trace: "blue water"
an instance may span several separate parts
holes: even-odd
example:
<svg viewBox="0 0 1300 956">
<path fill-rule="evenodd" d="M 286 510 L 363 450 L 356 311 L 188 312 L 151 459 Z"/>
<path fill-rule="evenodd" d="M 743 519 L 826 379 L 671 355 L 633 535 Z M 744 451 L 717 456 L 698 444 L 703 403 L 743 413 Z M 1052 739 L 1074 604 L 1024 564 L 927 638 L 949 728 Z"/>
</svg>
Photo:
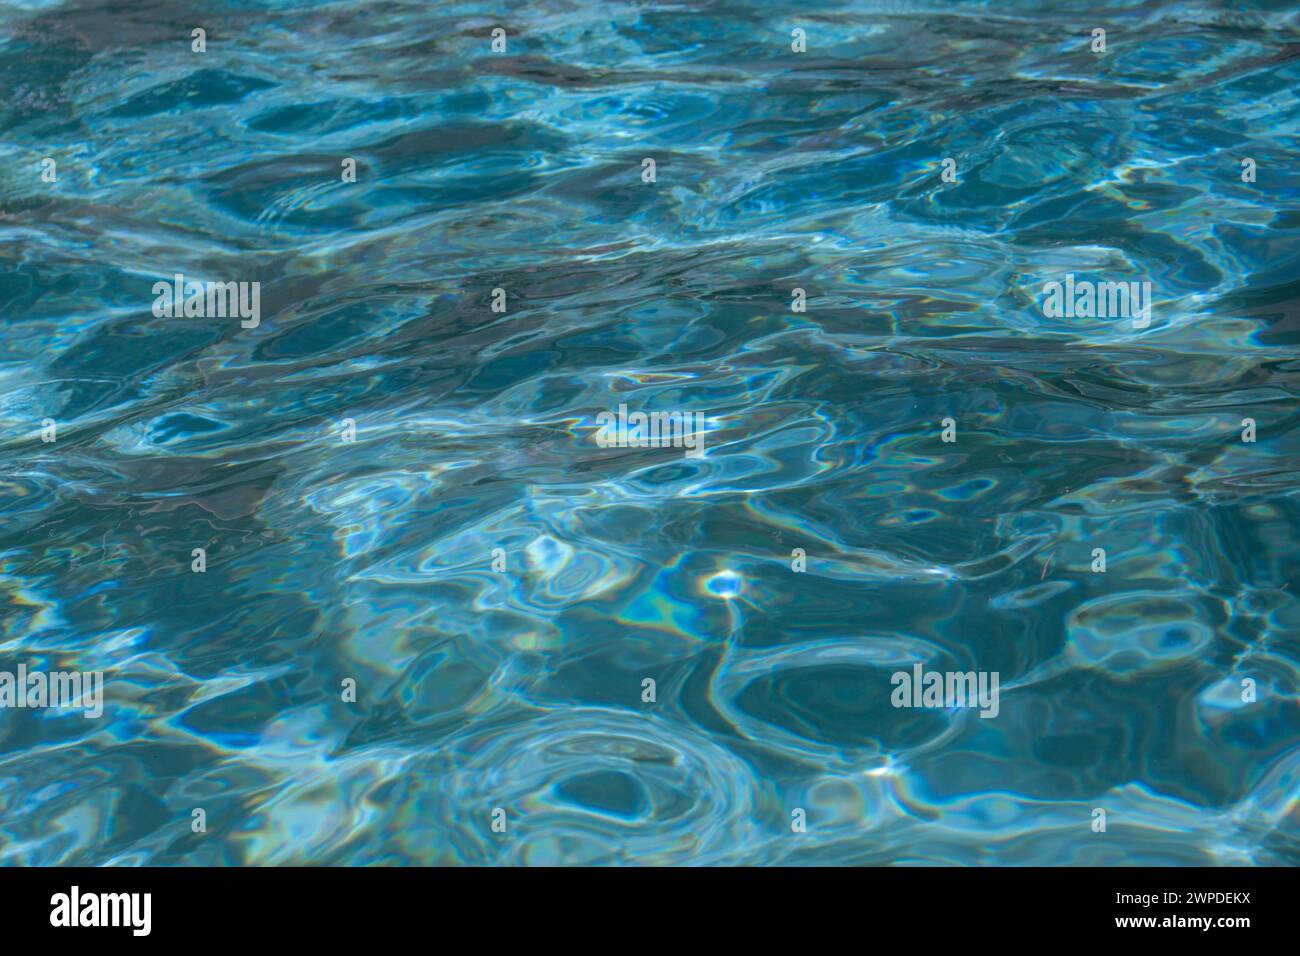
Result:
<svg viewBox="0 0 1300 956">
<path fill-rule="evenodd" d="M 0 708 L 0 862 L 8 864 L 1297 864 L 1300 860 L 1300 16 L 1294 3 L 636 3 L 229 2 L 0 0 L 0 667 L 104 673 L 104 713 Z M 1152 283 L 1152 320 L 1046 315 L 1043 289 L 1063 276 Z M 891 675 L 914 668 L 999 674 L 999 710 L 893 707 Z M 154 285 L 174 277 L 260 284 L 260 320 L 154 315 Z M 618 408 L 703 414 L 705 450 L 601 446 L 597 417 Z"/>
</svg>

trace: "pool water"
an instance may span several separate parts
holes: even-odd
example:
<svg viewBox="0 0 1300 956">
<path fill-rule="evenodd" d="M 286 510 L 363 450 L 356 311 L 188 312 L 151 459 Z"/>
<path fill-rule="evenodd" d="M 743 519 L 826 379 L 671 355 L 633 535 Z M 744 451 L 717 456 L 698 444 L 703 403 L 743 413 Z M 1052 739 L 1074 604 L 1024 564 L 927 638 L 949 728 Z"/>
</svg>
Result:
<svg viewBox="0 0 1300 956">
<path fill-rule="evenodd" d="M 1294 865 L 1300 861 L 1300 14 L 1293 3 L 834 2 L 518 3 L 0 1 L 0 671 L 102 673 L 103 715 L 56 707 L 0 708 L 0 862 L 7 864 Z M 954 700 L 951 676 L 968 675 L 985 697 Z"/>
</svg>

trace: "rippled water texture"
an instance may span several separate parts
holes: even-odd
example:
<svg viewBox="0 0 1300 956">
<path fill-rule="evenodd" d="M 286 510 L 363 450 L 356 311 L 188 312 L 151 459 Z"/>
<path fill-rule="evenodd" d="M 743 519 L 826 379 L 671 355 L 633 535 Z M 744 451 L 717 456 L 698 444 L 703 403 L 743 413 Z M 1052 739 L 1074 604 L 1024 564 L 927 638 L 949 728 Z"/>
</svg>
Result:
<svg viewBox="0 0 1300 956">
<path fill-rule="evenodd" d="M 0 709 L 0 862 L 11 864 L 1295 864 L 1300 861 L 1300 544 L 1300 17 L 1294 4 L 719 3 L 137 2 L 0 2 L 0 669 L 103 671 L 105 712 Z M 1069 275 L 1152 283 L 1153 320 L 1045 317 L 1043 283 Z M 924 668 L 1000 674 L 1000 710 L 892 707 L 892 673 Z M 600 445 L 597 416 L 618 408 L 703 413 L 706 452 Z M 260 283 L 260 319 L 154 316 L 154 284 L 173 277 Z"/>
</svg>

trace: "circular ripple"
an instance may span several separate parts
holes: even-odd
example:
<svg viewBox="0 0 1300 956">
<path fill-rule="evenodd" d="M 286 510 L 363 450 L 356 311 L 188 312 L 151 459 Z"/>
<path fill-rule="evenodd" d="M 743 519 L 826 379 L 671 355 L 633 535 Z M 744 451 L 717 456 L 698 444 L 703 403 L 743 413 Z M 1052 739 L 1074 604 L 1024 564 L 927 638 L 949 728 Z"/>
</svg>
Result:
<svg viewBox="0 0 1300 956">
<path fill-rule="evenodd" d="M 896 754 L 940 741 L 954 729 L 954 716 L 946 711 L 893 707 L 890 701 L 892 673 L 946 657 L 940 648 L 920 639 L 892 636 L 828 640 L 758 651 L 732 646 L 712 677 L 711 694 L 715 707 L 731 721 L 735 730 L 756 746 L 793 760 L 842 771 L 875 769 L 888 765 Z"/>
<path fill-rule="evenodd" d="M 606 708 L 579 707 L 514 721 L 509 726 L 478 726 L 444 743 L 450 765 L 423 779 L 438 786 L 434 820 L 459 821 L 450 834 L 457 858 L 466 862 L 541 865 L 616 863 L 654 864 L 716 864 L 755 854 L 767 838 L 755 820 L 756 782 L 747 764 L 694 729 L 656 716 Z M 507 832 L 492 832 L 492 809 L 506 810 Z"/>
<path fill-rule="evenodd" d="M 1067 620 L 1069 652 L 1072 659 L 1086 666 L 1095 666 L 1117 675 L 1134 674 L 1195 658 L 1213 638 L 1214 632 L 1201 603 L 1180 595 L 1144 591 L 1119 594 L 1088 601 L 1072 611 Z"/>
</svg>

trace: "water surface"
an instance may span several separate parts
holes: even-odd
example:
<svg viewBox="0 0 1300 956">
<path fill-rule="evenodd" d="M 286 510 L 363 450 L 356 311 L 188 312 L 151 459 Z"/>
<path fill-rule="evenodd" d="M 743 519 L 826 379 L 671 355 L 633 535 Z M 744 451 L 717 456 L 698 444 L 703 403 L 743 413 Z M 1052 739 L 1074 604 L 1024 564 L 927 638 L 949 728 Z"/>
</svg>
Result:
<svg viewBox="0 0 1300 956">
<path fill-rule="evenodd" d="M 1300 484 L 1300 19 L 1291 3 L 682 3 L 138 2 L 0 2 L 0 667 L 103 671 L 105 715 L 0 709 L 0 861 L 9 864 L 908 864 L 1273 865 L 1298 863 Z M 1045 317 L 1040 290 L 1066 274 L 1153 284 L 1153 321 Z M 891 707 L 891 675 L 914 666 L 1001 675 L 1000 712 Z M 618 407 L 704 413 L 707 451 L 599 447 L 595 416 Z M 177 273 L 201 280 L 260 282 L 261 321 L 154 316 L 152 285 Z"/>
</svg>

